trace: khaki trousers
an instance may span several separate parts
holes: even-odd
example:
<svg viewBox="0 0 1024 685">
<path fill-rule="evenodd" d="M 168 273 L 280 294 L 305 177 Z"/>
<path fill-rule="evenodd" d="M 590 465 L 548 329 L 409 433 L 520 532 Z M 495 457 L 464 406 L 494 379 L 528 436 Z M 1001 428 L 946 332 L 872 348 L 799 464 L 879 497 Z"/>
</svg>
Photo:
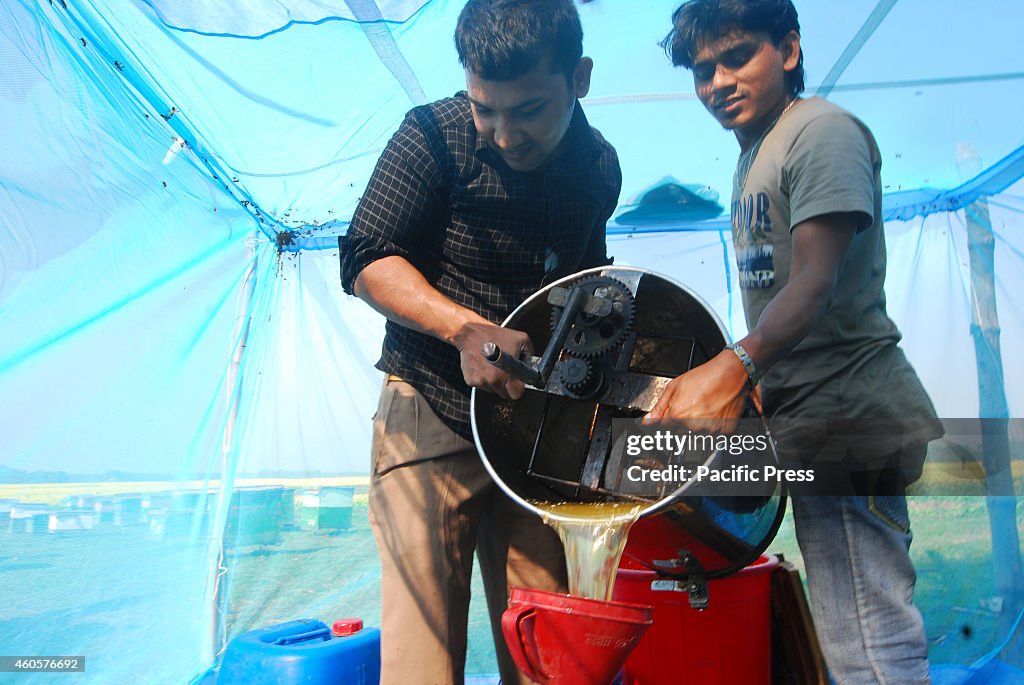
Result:
<svg viewBox="0 0 1024 685">
<path fill-rule="evenodd" d="M 474 549 L 479 559 L 502 682 L 506 685 L 531 683 L 513 664 L 501 633 L 500 616 L 507 606 L 508 586 L 530 587 L 559 592 L 568 591 L 563 550 L 557 535 L 536 516 L 511 500 L 490 480 L 473 444 L 446 427 L 412 385 L 391 378 L 385 382 L 374 421 L 369 516 L 382 563 L 381 685 L 463 685 L 467 644 L 467 625 Z"/>
</svg>

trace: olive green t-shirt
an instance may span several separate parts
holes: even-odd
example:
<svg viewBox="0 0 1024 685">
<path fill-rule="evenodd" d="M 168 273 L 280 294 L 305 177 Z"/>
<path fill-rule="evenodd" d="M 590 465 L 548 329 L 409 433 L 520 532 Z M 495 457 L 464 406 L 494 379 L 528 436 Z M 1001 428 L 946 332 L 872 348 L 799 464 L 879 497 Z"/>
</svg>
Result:
<svg viewBox="0 0 1024 685">
<path fill-rule="evenodd" d="M 846 212 L 857 215 L 858 226 L 833 297 L 825 313 L 791 353 L 766 372 L 762 380 L 762 396 L 766 413 L 770 417 L 873 419 L 935 418 L 935 411 L 916 374 L 896 345 L 902 336 L 886 312 L 884 290 L 886 256 L 881 213 L 880 153 L 869 129 L 847 111 L 823 99 L 798 100 L 739 160 L 733 186 L 732 229 L 747 324 L 753 329 L 765 307 L 788 281 L 792 257 L 792 229 L 802 222 L 827 213 Z M 941 434 L 934 421 L 925 422 L 913 441 L 924 442 Z M 906 434 L 893 443 L 905 444 Z"/>
</svg>

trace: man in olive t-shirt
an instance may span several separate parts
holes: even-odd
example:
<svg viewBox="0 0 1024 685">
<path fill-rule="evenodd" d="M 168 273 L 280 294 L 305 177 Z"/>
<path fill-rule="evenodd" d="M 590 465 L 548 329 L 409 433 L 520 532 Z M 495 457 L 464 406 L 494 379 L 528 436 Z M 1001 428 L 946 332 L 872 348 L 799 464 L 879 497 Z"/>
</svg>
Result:
<svg viewBox="0 0 1024 685">
<path fill-rule="evenodd" d="M 898 346 L 899 333 L 884 309 L 885 254 L 881 215 L 880 156 L 870 131 L 847 111 L 819 99 L 802 100 L 803 72 L 798 19 L 791 0 L 691 0 L 677 9 L 665 44 L 674 64 L 691 69 L 698 98 L 723 127 L 734 133 L 741 150 L 733 186 L 732 225 L 749 334 L 710 360 L 672 381 L 645 420 L 680 419 L 689 429 L 729 430 L 753 389 L 758 387 L 782 457 L 818 463 L 827 452 L 836 478 L 814 487 L 838 488 L 793 497 L 794 523 L 807 574 L 812 616 L 832 678 L 843 685 L 930 683 L 923 619 L 912 601 L 915 575 L 908 553 L 911 538 L 903 486 L 918 475 L 928 441 L 942 434 L 934 408 Z"/>
<path fill-rule="evenodd" d="M 785 417 L 775 423 L 780 450 L 787 448 L 787 433 L 800 432 L 803 444 L 808 442 L 807 430 L 825 433 L 824 419 L 843 428 L 842 448 L 865 467 L 909 445 L 922 445 L 942 434 L 931 402 L 897 344 L 901 336 L 886 311 L 884 290 L 886 258 L 881 212 L 880 154 L 870 130 L 850 113 L 822 99 L 793 99 L 762 136 L 740 154 L 733 186 L 732 228 L 745 314 L 749 330 L 756 329 L 764 311 L 790 281 L 794 256 L 794 229 L 808 221 L 839 214 L 852 221 L 852 234 L 824 311 L 792 349 L 766 370 L 759 364 L 761 401 L 768 417 Z M 898 456 L 907 483 L 919 476 L 923 449 Z"/>
</svg>

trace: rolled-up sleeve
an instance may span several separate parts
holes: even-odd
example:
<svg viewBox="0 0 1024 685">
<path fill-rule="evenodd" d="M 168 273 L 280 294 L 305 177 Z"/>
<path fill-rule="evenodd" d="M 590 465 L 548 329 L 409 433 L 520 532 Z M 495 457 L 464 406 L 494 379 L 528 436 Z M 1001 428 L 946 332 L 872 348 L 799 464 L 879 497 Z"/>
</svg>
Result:
<svg viewBox="0 0 1024 685">
<path fill-rule="evenodd" d="M 444 206 L 441 158 L 431 146 L 422 124 L 423 110 L 412 110 L 389 141 L 377 164 L 345 235 L 339 237 L 341 280 L 344 291 L 352 295 L 355 281 L 361 271 L 371 262 L 393 255 L 401 256 L 416 264 L 418 248 L 426 242 L 422 231 L 435 224 Z"/>
</svg>

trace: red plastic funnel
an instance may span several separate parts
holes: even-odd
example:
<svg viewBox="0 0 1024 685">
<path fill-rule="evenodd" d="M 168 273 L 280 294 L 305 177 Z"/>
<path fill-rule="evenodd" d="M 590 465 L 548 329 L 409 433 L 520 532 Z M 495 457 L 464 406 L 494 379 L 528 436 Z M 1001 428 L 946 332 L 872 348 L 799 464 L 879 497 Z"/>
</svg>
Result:
<svg viewBox="0 0 1024 685">
<path fill-rule="evenodd" d="M 525 675 L 544 685 L 608 685 L 617 675 L 628 656 L 652 622 L 652 607 L 643 605 L 603 601 L 531 589 L 511 588 L 509 606 L 502 618 L 503 633 L 516 664 Z"/>
</svg>

